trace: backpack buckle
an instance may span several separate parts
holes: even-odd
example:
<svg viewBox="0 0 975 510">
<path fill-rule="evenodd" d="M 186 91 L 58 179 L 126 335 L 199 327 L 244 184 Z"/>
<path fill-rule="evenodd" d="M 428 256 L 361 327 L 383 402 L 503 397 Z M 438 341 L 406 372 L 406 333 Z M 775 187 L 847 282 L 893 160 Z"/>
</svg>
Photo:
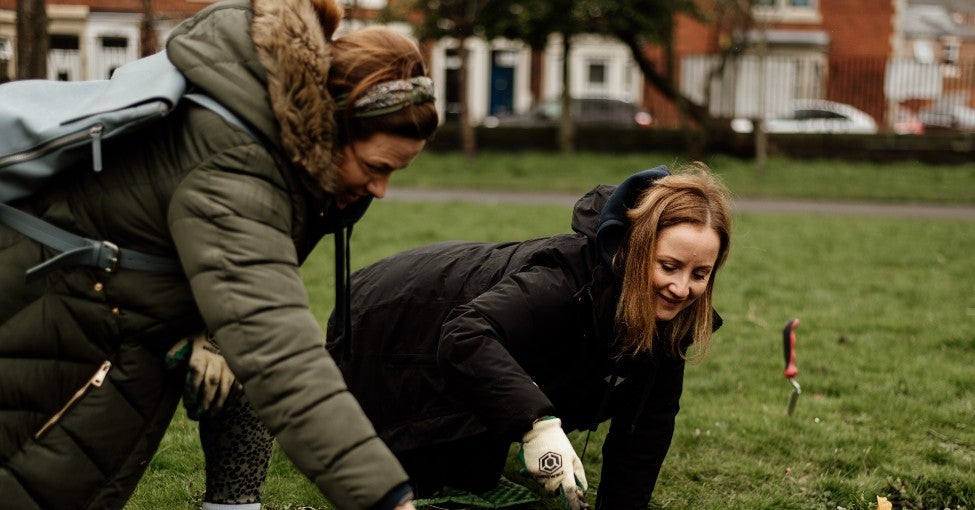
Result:
<svg viewBox="0 0 975 510">
<path fill-rule="evenodd" d="M 106 263 L 102 269 L 109 273 L 116 272 L 119 266 L 120 248 L 115 244 L 106 240 L 102 240 L 101 243 L 102 248 L 106 248 L 112 252 L 106 257 L 99 257 L 99 259 L 105 261 Z"/>
</svg>

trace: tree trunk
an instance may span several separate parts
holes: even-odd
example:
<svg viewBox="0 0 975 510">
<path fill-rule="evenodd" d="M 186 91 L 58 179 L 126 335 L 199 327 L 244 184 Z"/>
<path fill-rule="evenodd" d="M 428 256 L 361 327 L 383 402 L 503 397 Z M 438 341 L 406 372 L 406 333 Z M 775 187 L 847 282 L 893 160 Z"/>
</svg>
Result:
<svg viewBox="0 0 975 510">
<path fill-rule="evenodd" d="M 462 150 L 466 157 L 471 158 L 476 157 L 476 145 L 475 132 L 470 120 L 469 103 L 470 102 L 468 89 L 469 77 L 469 51 L 466 46 L 466 37 L 460 39 L 460 45 L 458 49 L 458 55 L 461 61 L 461 67 L 458 74 L 459 100 L 461 104 L 461 109 L 459 121 L 460 134 Z"/>
<path fill-rule="evenodd" d="M 17 70 L 16 79 L 42 79 L 47 78 L 47 56 L 49 45 L 49 40 L 47 28 L 48 23 L 44 0 L 17 0 L 16 13 L 17 46 L 16 50 Z"/>
<path fill-rule="evenodd" d="M 709 125 L 710 116 L 706 107 L 695 103 L 681 94 L 671 82 L 669 77 L 658 72 L 652 63 L 643 52 L 644 45 L 641 39 L 635 34 L 617 34 L 618 38 L 629 47 L 633 56 L 645 79 L 659 92 L 667 98 L 677 104 L 679 108 L 684 108 L 689 116 L 703 126 Z"/>
<path fill-rule="evenodd" d="M 559 127 L 559 146 L 561 154 L 571 154 L 574 150 L 574 129 L 572 103 L 570 64 L 571 39 L 568 34 L 562 33 L 562 92 L 560 97 L 561 105 L 561 111 Z"/>
<path fill-rule="evenodd" d="M 159 49 L 154 27 L 155 16 L 152 6 L 152 0 L 142 0 L 142 18 L 140 24 L 140 56 L 145 57 L 157 53 Z"/>
</svg>

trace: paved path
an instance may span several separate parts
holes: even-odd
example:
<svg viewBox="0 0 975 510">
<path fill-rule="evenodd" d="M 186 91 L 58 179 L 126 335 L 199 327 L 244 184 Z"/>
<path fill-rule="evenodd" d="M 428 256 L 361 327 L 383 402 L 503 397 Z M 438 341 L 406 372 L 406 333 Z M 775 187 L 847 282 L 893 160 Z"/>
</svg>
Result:
<svg viewBox="0 0 975 510">
<path fill-rule="evenodd" d="M 787 200 L 741 199 L 734 202 L 735 211 L 765 213 L 832 214 L 866 215 L 896 217 L 918 217 L 967 220 L 975 221 L 975 206 L 956 206 L 948 205 L 861 203 Z M 546 204 L 572 206 L 578 198 L 580 194 L 536 192 L 515 192 L 488 190 L 433 189 L 401 188 L 391 187 L 387 193 L 386 199 L 393 200 L 434 201 L 464 201 L 484 203 Z"/>
</svg>

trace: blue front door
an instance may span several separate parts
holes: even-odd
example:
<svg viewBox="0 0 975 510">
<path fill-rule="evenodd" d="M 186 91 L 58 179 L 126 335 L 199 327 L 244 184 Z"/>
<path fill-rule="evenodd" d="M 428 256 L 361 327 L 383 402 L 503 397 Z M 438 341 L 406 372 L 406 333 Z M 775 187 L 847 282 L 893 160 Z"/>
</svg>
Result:
<svg viewBox="0 0 975 510">
<path fill-rule="evenodd" d="M 514 64 L 516 54 L 510 51 L 494 50 L 492 56 L 490 98 L 489 115 L 498 115 L 514 112 L 514 87 L 515 69 Z"/>
</svg>

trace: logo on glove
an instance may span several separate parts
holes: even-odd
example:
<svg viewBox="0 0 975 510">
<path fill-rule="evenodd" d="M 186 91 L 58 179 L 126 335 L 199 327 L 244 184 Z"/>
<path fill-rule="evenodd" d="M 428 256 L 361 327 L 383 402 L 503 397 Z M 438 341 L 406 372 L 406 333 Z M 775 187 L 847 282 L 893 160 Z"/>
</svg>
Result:
<svg viewBox="0 0 975 510">
<path fill-rule="evenodd" d="M 539 458 L 539 471 L 546 474 L 553 474 L 562 468 L 562 456 L 554 452 L 547 452 Z"/>
</svg>

